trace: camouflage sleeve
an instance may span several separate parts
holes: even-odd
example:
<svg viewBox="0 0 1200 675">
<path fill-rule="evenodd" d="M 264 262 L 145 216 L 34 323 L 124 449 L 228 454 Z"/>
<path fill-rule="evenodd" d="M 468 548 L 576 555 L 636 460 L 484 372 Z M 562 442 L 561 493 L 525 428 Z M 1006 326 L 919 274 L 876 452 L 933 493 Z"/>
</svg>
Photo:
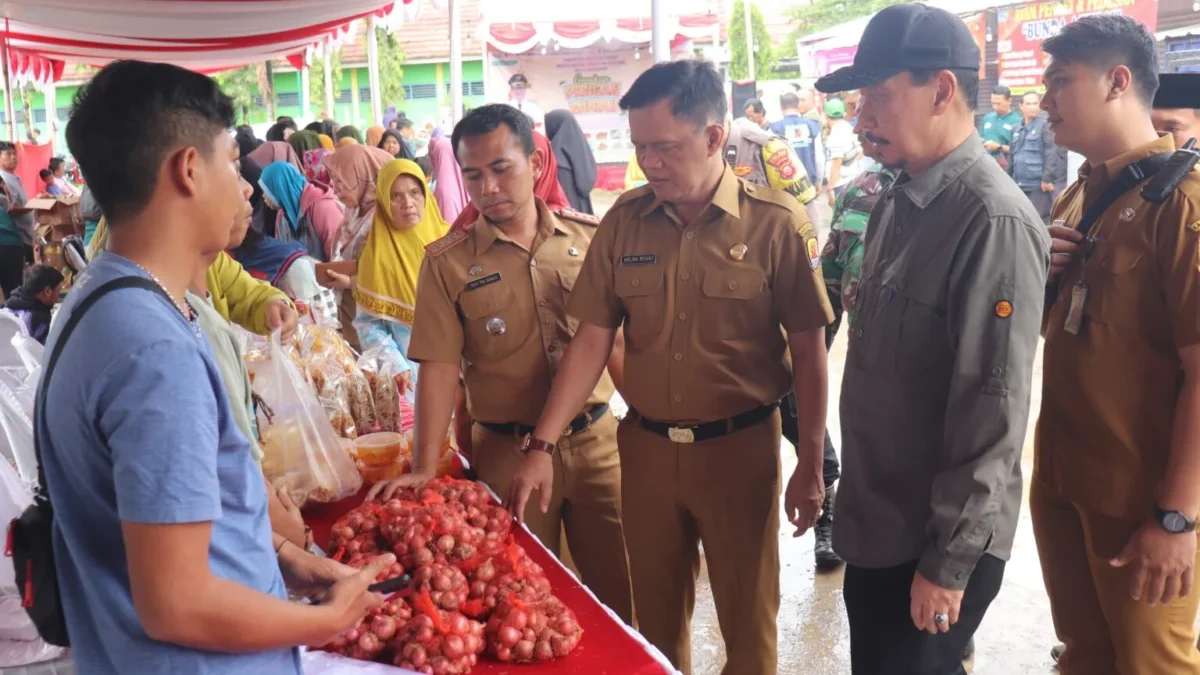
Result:
<svg viewBox="0 0 1200 675">
<path fill-rule="evenodd" d="M 763 147 L 763 158 L 769 187 L 783 190 L 794 196 L 803 204 L 808 204 L 817 197 L 816 189 L 810 184 L 805 171 L 791 146 L 783 138 L 773 137 Z"/>
<path fill-rule="evenodd" d="M 841 233 L 841 226 L 845 211 L 844 207 L 847 190 L 836 200 L 829 233 L 821 255 L 821 265 L 823 277 L 829 297 L 838 314 L 842 310 L 841 304 L 842 290 L 845 269 L 841 262 L 844 258 L 840 249 L 843 244 Z"/>
</svg>

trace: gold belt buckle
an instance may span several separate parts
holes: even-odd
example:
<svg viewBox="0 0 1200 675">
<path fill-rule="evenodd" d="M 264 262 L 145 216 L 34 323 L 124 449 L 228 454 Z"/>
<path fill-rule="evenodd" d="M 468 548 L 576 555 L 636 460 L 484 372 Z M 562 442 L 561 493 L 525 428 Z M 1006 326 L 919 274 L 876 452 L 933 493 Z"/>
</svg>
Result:
<svg viewBox="0 0 1200 675">
<path fill-rule="evenodd" d="M 695 436 L 693 430 L 690 428 L 670 427 L 668 429 L 668 437 L 672 442 L 677 443 L 689 444 L 695 442 Z"/>
</svg>

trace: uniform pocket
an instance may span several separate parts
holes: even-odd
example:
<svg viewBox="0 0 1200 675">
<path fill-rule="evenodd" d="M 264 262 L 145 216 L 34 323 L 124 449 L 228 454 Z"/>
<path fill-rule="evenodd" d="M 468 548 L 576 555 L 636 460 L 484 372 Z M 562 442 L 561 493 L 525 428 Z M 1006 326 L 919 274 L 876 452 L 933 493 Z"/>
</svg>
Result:
<svg viewBox="0 0 1200 675">
<path fill-rule="evenodd" d="M 664 320 L 665 305 L 664 274 L 662 269 L 656 265 L 619 266 L 615 272 L 615 291 L 626 310 L 625 336 L 631 349 L 636 349 L 643 347 L 661 332 Z"/>
<path fill-rule="evenodd" d="M 1095 251 L 1096 263 L 1087 269 L 1087 281 L 1090 287 L 1089 293 L 1096 296 L 1090 317 L 1091 321 L 1098 324 L 1123 325 L 1138 324 L 1142 300 L 1139 279 L 1141 262 L 1145 253 L 1130 245 L 1110 243 Z"/>
<path fill-rule="evenodd" d="M 482 357 L 501 357 L 509 354 L 522 344 L 530 326 L 530 321 L 522 321 L 515 300 L 515 294 L 509 285 L 503 281 L 462 293 L 459 299 L 459 306 L 465 321 L 465 356 L 470 361 L 478 361 Z"/>
<path fill-rule="evenodd" d="M 564 308 L 568 306 L 571 294 L 580 273 L 580 267 L 572 267 L 574 268 L 561 269 L 557 271 L 563 296 L 562 300 Z M 567 314 L 566 321 L 569 331 L 573 337 L 579 326 L 579 320 Z"/>
<path fill-rule="evenodd" d="M 770 315 L 769 296 L 766 290 L 765 275 L 761 270 L 752 268 L 706 271 L 702 284 L 703 300 L 701 306 L 702 312 L 699 317 L 703 336 L 710 339 L 734 339 L 759 335 L 767 328 L 767 319 Z"/>
</svg>

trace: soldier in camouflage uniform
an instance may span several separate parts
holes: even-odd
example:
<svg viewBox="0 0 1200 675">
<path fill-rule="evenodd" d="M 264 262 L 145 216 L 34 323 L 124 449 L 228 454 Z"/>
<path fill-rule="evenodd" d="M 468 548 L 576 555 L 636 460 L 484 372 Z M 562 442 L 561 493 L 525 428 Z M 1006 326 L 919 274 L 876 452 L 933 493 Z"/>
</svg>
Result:
<svg viewBox="0 0 1200 675">
<path fill-rule="evenodd" d="M 853 326 L 856 313 L 855 300 L 862 264 L 865 233 L 872 208 L 890 186 L 897 175 L 874 160 L 875 146 L 860 134 L 864 155 L 873 162 L 850 183 L 835 204 L 830 233 L 821 256 L 822 270 L 828 294 L 835 313 L 835 321 L 827 330 L 827 346 L 831 345 L 839 327 L 844 313 L 848 314 L 849 325 Z"/>
</svg>

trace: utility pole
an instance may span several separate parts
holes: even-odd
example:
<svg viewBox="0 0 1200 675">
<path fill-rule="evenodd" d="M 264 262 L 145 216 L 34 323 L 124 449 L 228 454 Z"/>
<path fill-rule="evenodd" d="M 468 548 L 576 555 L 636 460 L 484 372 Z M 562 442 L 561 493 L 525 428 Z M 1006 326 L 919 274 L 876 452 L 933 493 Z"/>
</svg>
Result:
<svg viewBox="0 0 1200 675">
<path fill-rule="evenodd" d="M 745 51 L 747 56 L 748 66 L 748 80 L 755 80 L 754 43 L 754 38 L 752 29 L 751 8 L 751 0 L 742 0 L 744 13 L 744 23 Z"/>
</svg>

